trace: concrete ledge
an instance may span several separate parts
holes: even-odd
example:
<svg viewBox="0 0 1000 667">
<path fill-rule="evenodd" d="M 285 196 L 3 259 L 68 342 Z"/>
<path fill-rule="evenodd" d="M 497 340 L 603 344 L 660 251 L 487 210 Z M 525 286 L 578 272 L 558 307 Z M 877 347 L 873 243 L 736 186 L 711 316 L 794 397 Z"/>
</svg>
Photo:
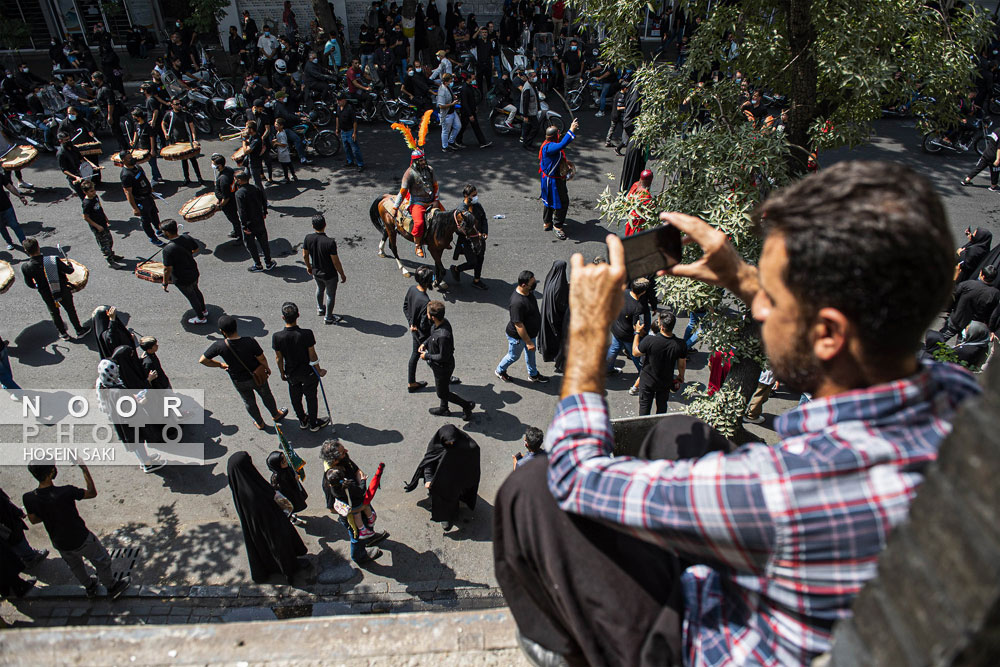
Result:
<svg viewBox="0 0 1000 667">
<path fill-rule="evenodd" d="M 528 664 L 517 649 L 514 623 L 508 609 L 481 612 L 417 613 L 388 616 L 343 616 L 320 619 L 310 618 L 273 622 L 238 622 L 212 625 L 154 626 L 124 628 L 111 626 L 9 630 L 0 633 L 0 651 L 4 664 L 32 666 L 52 664 L 103 667 L 110 665 L 155 665 L 284 664 L 293 665 L 331 664 L 344 665 L 489 665 L 520 666 Z"/>
</svg>

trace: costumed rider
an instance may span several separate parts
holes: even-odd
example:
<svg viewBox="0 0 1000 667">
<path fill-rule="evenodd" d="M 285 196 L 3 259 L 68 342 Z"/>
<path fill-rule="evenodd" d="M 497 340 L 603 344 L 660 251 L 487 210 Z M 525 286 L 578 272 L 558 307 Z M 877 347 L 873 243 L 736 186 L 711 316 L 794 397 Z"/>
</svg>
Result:
<svg viewBox="0 0 1000 667">
<path fill-rule="evenodd" d="M 641 172 L 639 180 L 632 184 L 628 192 L 627 196 L 630 201 L 634 202 L 635 208 L 631 211 L 629 220 L 626 224 L 625 231 L 625 237 L 630 236 L 640 231 L 645 220 L 639 211 L 639 209 L 652 203 L 652 197 L 649 189 L 651 185 L 653 174 L 651 170 L 646 169 Z"/>
<path fill-rule="evenodd" d="M 438 195 L 438 183 L 432 169 L 428 164 L 422 147 L 425 142 L 430 120 L 433 110 L 427 110 L 422 117 L 417 140 L 415 140 L 408 126 L 401 123 L 393 123 L 390 127 L 402 133 L 407 145 L 411 150 L 410 166 L 403 175 L 399 193 L 393 203 L 398 213 L 403 202 L 408 200 L 408 211 L 413 219 L 412 233 L 416 255 L 421 258 L 425 256 L 422 246 L 422 240 L 425 228 L 425 217 L 427 209 L 434 207 L 442 208 Z"/>
</svg>

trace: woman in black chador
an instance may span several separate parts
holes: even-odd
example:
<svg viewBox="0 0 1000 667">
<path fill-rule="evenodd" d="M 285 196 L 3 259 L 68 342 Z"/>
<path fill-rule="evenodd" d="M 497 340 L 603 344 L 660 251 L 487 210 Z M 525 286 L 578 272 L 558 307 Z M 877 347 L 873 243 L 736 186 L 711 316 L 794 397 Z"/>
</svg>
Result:
<svg viewBox="0 0 1000 667">
<path fill-rule="evenodd" d="M 237 452 L 229 458 L 227 469 L 228 482 L 233 494 L 234 505 L 239 516 L 247 552 L 252 580 L 259 583 L 265 582 L 274 574 L 280 573 L 290 582 L 297 572 L 308 567 L 308 561 L 301 557 L 308 553 L 305 545 L 276 500 L 276 492 L 255 467 L 247 452 Z"/>
<path fill-rule="evenodd" d="M 464 432 L 452 425 L 446 425 L 439 429 L 429 443 L 424 456 L 418 465 L 410 482 L 403 487 L 407 492 L 414 491 L 422 477 L 432 501 L 431 520 L 444 523 L 444 530 L 449 530 L 457 516 L 460 500 L 473 510 L 477 501 L 480 476 L 480 453 L 478 445 Z"/>
<path fill-rule="evenodd" d="M 564 372 L 569 318 L 569 287 L 566 262 L 562 260 L 555 260 L 545 280 L 541 307 L 542 325 L 538 338 L 538 349 L 544 361 L 555 362 L 555 372 Z"/>
</svg>

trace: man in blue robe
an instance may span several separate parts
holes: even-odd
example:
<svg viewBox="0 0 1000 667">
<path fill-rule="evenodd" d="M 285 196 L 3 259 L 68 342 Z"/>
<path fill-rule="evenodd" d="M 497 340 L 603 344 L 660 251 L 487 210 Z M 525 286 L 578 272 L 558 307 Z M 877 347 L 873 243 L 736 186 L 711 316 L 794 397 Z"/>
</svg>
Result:
<svg viewBox="0 0 1000 667">
<path fill-rule="evenodd" d="M 560 139 L 557 129 L 552 125 L 546 129 L 545 140 L 539 151 L 541 192 L 540 196 L 543 202 L 543 230 L 548 231 L 555 227 L 557 237 L 561 240 L 567 239 L 564 227 L 569 201 L 566 184 L 567 178 L 572 176 L 575 169 L 572 164 L 565 156 L 564 149 L 575 137 L 575 132 L 578 128 L 578 122 L 574 118 L 568 132 Z"/>
</svg>

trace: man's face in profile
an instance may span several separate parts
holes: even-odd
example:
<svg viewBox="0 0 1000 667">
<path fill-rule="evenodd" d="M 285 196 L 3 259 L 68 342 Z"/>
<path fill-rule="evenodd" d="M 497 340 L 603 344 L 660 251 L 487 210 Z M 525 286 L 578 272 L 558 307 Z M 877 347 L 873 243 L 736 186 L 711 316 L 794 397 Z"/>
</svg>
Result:
<svg viewBox="0 0 1000 667">
<path fill-rule="evenodd" d="M 800 391 L 813 393 L 822 375 L 822 366 L 813 353 L 810 322 L 802 322 L 803 311 L 794 295 L 784 282 L 784 273 L 787 262 L 786 246 L 783 237 L 778 234 L 770 234 L 765 241 L 759 264 L 760 289 L 751 305 L 753 317 L 761 324 L 761 334 L 765 351 L 776 377 L 780 382 Z"/>
</svg>

